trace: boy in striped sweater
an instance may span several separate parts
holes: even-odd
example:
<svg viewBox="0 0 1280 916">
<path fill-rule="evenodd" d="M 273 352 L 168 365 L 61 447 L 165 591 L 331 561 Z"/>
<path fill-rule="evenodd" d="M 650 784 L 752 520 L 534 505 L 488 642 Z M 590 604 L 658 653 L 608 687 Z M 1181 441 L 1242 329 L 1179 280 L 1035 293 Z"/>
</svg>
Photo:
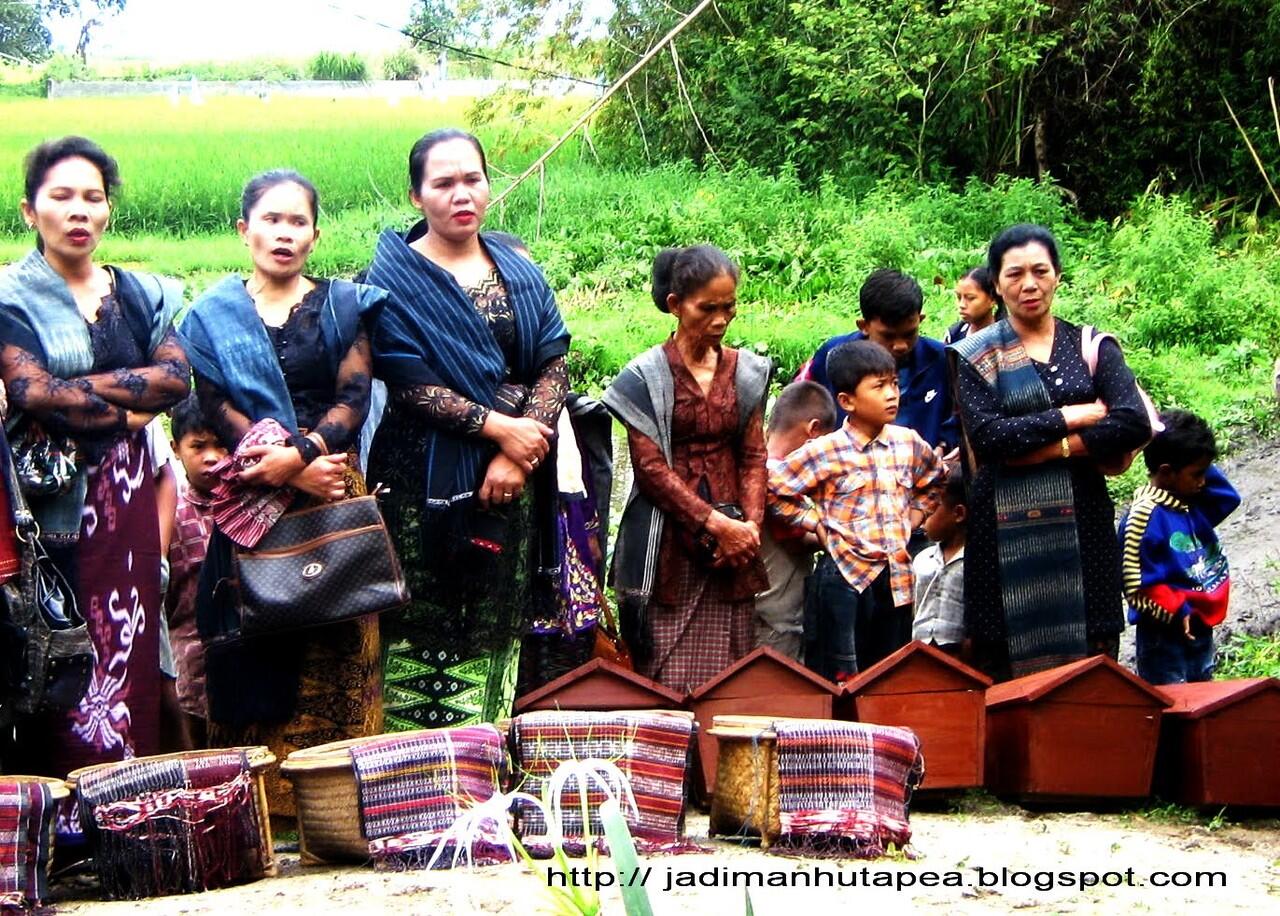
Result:
<svg viewBox="0 0 1280 916">
<path fill-rule="evenodd" d="M 1129 621 L 1136 624 L 1137 674 L 1155 685 L 1211 680 L 1214 667 L 1213 628 L 1225 618 L 1230 586 L 1227 559 L 1222 552 L 1215 529 L 1240 503 L 1240 496 L 1213 463 L 1217 453 L 1214 434 L 1205 421 L 1188 411 L 1172 410 L 1161 415 L 1165 427 L 1144 450 L 1150 481 L 1135 492 L 1133 501 L 1118 530 L 1123 546 L 1124 591 L 1129 605 Z"/>
</svg>

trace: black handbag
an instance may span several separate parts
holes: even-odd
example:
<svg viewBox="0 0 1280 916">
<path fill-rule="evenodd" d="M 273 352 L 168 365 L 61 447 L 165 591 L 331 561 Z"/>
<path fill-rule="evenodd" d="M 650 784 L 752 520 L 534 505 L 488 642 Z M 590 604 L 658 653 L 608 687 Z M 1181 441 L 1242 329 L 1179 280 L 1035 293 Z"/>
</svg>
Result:
<svg viewBox="0 0 1280 916">
<path fill-rule="evenodd" d="M 77 444 L 68 436 L 52 436 L 37 422 L 28 418 L 19 427 L 12 444 L 13 473 L 22 492 L 35 496 L 52 496 L 68 493 L 77 475 L 79 457 Z"/>
<path fill-rule="evenodd" d="M 241 636 L 250 637 L 291 631 L 343 621 L 400 607 L 409 601 L 409 594 L 401 568 L 374 496 L 369 495 L 311 507 L 285 513 L 252 550 L 239 548 L 235 551 L 233 583 L 238 592 Z"/>
<path fill-rule="evenodd" d="M 95 656 L 87 627 L 79 612 L 74 592 L 41 543 L 39 529 L 18 485 L 12 455 L 0 456 L 7 466 L 9 491 L 21 561 L 19 575 L 0 586 L 0 670 L 3 674 L 0 721 L 10 721 L 16 715 L 29 715 L 46 711 L 65 711 L 77 706 L 89 689 Z"/>
</svg>

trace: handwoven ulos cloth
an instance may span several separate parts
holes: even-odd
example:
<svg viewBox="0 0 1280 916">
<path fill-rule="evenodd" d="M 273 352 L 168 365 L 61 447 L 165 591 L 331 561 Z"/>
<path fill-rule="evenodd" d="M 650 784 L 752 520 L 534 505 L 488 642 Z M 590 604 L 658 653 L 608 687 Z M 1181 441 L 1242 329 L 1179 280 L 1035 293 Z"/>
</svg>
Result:
<svg viewBox="0 0 1280 916">
<path fill-rule="evenodd" d="M 493 725 L 482 725 L 399 734 L 351 748 L 350 752 L 357 781 L 362 829 L 376 866 L 390 868 L 427 867 L 443 841 L 447 848 L 436 860 L 445 867 L 451 864 L 459 836 L 450 830 L 468 810 L 493 797 L 500 789 L 501 774 L 506 771 L 506 751 L 503 737 Z M 487 825 L 469 851 L 471 862 L 506 861 L 502 848 L 510 826 L 505 822 Z"/>
<path fill-rule="evenodd" d="M 85 773 L 77 785 L 85 831 L 95 846 L 95 861 L 105 896 L 114 899 L 128 899 L 205 891 L 263 877 L 272 851 L 264 846 L 254 778 L 244 751 L 227 751 L 186 757 L 139 759 Z"/>
<path fill-rule="evenodd" d="M 0 914 L 40 912 L 43 908 L 42 902 L 47 894 L 47 873 L 52 842 L 51 829 L 55 808 L 50 787 L 43 782 L 6 780 L 0 777 Z"/>
<path fill-rule="evenodd" d="M 888 843 L 904 848 L 911 838 L 908 809 L 911 794 L 924 777 L 924 761 L 917 736 L 910 729 L 823 720 L 793 720 L 776 722 L 781 835 L 802 845 L 845 849 L 858 857 L 883 856 Z"/>
<path fill-rule="evenodd" d="M 541 798 L 560 764 L 573 761 L 603 760 L 614 764 L 630 784 L 638 813 L 623 799 L 618 800 L 638 848 L 648 852 L 681 852 L 695 848 L 684 841 L 684 803 L 693 721 L 683 716 L 650 712 L 601 712 L 537 711 L 517 716 L 512 725 L 518 790 Z M 578 776 L 566 781 L 561 797 L 562 817 L 561 828 L 567 851 L 580 851 L 585 834 Z M 517 802 L 517 833 L 532 853 L 549 853 L 551 840 L 543 814 L 530 804 Z M 600 785 L 588 779 L 588 823 L 591 836 L 597 840 L 604 835 L 598 808 L 607 796 Z"/>
</svg>

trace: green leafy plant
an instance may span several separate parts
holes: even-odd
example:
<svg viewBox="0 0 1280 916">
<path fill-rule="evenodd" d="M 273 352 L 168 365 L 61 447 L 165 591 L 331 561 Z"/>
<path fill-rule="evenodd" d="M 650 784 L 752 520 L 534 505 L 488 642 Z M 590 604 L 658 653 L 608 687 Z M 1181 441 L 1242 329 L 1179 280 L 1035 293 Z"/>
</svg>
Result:
<svg viewBox="0 0 1280 916">
<path fill-rule="evenodd" d="M 415 52 L 408 48 L 402 48 L 384 57 L 382 64 L 383 79 L 401 81 L 409 81 L 418 79 L 422 72 L 421 64 Z"/>
<path fill-rule="evenodd" d="M 336 52 L 324 51 L 317 54 L 308 62 L 306 70 L 308 78 L 315 80 L 325 80 L 355 82 L 363 82 L 368 80 L 369 76 L 368 66 L 364 58 L 355 52 L 344 54 Z"/>
</svg>

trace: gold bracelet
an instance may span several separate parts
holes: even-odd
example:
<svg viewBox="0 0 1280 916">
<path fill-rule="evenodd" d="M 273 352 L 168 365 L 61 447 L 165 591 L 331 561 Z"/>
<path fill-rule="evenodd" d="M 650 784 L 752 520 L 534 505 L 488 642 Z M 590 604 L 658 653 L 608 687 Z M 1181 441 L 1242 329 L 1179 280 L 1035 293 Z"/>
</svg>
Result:
<svg viewBox="0 0 1280 916">
<path fill-rule="evenodd" d="M 1062 442 L 1062 451 L 1064 459 L 1071 457 L 1071 448 L 1069 440 L 1069 437 L 1063 437 Z"/>
</svg>

